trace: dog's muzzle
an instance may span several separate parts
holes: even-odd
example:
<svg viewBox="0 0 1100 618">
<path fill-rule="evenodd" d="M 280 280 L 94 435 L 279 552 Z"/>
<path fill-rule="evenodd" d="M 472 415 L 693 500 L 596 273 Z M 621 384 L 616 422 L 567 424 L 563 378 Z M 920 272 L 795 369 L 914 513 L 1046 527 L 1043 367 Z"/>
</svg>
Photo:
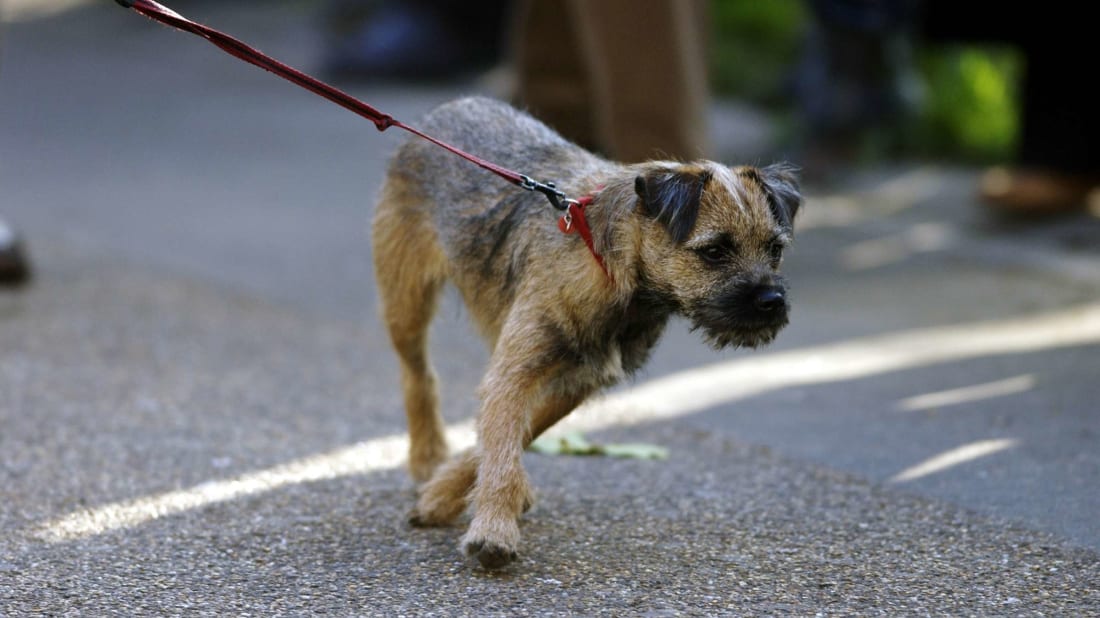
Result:
<svg viewBox="0 0 1100 618">
<path fill-rule="evenodd" d="M 766 281 L 746 282 L 735 282 L 712 297 L 701 302 L 688 312 L 694 328 L 703 331 L 709 343 L 715 347 L 720 348 L 732 345 L 736 347 L 754 347 L 770 343 L 782 328 L 787 325 L 790 307 L 785 285 L 773 277 Z"/>
</svg>

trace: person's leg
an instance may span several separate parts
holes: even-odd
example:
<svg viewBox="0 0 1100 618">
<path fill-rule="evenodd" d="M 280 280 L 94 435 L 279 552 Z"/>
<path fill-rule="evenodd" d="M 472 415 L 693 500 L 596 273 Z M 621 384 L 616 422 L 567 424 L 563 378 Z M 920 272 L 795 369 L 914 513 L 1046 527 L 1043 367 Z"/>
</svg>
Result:
<svg viewBox="0 0 1100 618">
<path fill-rule="evenodd" d="M 592 116 L 593 99 L 589 76 L 582 60 L 570 4 L 563 0 L 526 0 L 518 11 L 512 44 L 517 78 L 517 103 L 570 140 L 590 149 L 596 149 L 596 131 Z"/>
<path fill-rule="evenodd" d="M 706 64 L 705 2 L 697 0 L 569 0 L 591 85 L 599 141 L 617 160 L 636 161 L 657 157 L 693 159 L 705 156 L 709 148 L 706 124 L 709 94 Z"/>
</svg>

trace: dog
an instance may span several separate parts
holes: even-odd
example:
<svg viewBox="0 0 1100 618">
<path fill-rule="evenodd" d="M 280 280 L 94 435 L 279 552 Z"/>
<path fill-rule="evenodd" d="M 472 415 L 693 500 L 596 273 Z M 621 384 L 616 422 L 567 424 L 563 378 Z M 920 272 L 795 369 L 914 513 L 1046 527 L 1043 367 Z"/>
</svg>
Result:
<svg viewBox="0 0 1100 618">
<path fill-rule="evenodd" d="M 591 231 L 591 251 L 578 236 L 558 233 L 555 210 L 537 193 L 520 190 L 423 140 L 407 141 L 392 158 L 373 220 L 373 251 L 383 319 L 400 362 L 402 387 L 410 435 L 409 468 L 420 489 L 408 521 L 415 526 L 447 526 L 472 506 L 472 517 L 460 549 L 488 569 L 501 568 L 516 559 L 520 541 L 518 519 L 534 499 L 520 457 L 528 444 L 598 390 L 614 384 L 642 367 L 672 314 L 684 316 L 714 348 L 766 345 L 789 321 L 788 287 L 778 271 L 802 200 L 794 170 L 786 165 L 729 167 L 715 162 L 653 161 L 629 165 L 610 162 L 571 143 L 529 115 L 498 101 L 473 97 L 447 103 L 427 115 L 421 130 L 495 163 L 555 181 L 568 196 L 588 196 L 584 216 Z M 456 288 L 492 354 L 479 390 L 481 405 L 477 420 L 478 446 L 449 459 L 439 407 L 437 378 L 428 359 L 428 331 L 442 287 L 449 280 Z"/>
</svg>

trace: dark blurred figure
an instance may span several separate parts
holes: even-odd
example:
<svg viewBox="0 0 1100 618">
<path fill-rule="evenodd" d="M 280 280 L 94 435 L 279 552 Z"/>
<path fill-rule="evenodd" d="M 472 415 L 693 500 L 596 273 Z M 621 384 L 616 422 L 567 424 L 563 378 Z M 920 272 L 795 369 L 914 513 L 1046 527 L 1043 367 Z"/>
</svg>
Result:
<svg viewBox="0 0 1100 618">
<path fill-rule="evenodd" d="M 0 287 L 14 287 L 22 285 L 28 282 L 31 274 L 31 270 L 24 243 L 16 232 L 0 217 Z M 0 50 L 3 42 L 2 28 L 0 28 Z"/>
<path fill-rule="evenodd" d="M 914 109 L 916 95 L 907 83 L 912 81 L 912 31 L 915 21 L 915 0 L 806 0 L 812 17 L 806 37 L 801 61 L 796 69 L 793 87 L 797 108 L 803 125 L 796 156 L 809 176 L 827 177 L 835 164 L 851 161 L 866 138 L 872 134 L 887 135 Z"/>
<path fill-rule="evenodd" d="M 1030 10 L 993 2 L 947 2 L 943 0 L 924 0 L 921 32 L 928 42 L 989 42 L 1014 44 L 1024 55 L 1026 65 L 1022 88 L 1022 113 L 1017 168 L 991 170 L 982 178 L 981 197 L 994 209 L 1013 214 L 1055 214 L 1084 208 L 1090 192 L 1100 186 L 1100 157 L 1096 154 L 1100 139 L 1100 119 L 1092 92 L 1096 79 L 1091 63 L 1096 56 L 1094 26 L 1080 11 L 1073 11 L 1074 5 L 1057 4 Z"/>
<path fill-rule="evenodd" d="M 329 39 L 325 64 L 327 72 L 345 77 L 378 78 L 409 80 L 448 78 L 485 68 L 499 61 L 503 52 L 509 0 L 331 0 L 326 19 Z"/>
<path fill-rule="evenodd" d="M 806 127 L 806 140 L 801 157 L 808 172 L 820 171 L 834 161 L 848 158 L 864 132 L 902 121 L 909 106 L 905 85 L 911 68 L 910 43 L 992 43 L 1013 45 L 1023 53 L 1026 63 L 1023 85 L 1017 167 L 992 169 L 983 176 L 979 193 L 984 202 L 997 211 L 1018 214 L 1052 214 L 1081 209 L 1100 184 L 1100 158 L 1093 154 L 1100 140 L 1100 120 L 1090 95 L 1093 77 L 1081 67 L 1094 57 L 1089 20 L 1061 5 L 1026 11 L 1005 3 L 932 0 L 806 0 L 815 22 L 808 36 L 805 57 L 796 77 L 796 95 Z"/>
<path fill-rule="evenodd" d="M 24 244 L 17 233 L 0 218 L 0 287 L 15 287 L 24 284 L 29 281 L 31 272 Z"/>
<path fill-rule="evenodd" d="M 707 4 L 706 0 L 524 0 L 520 6 L 513 42 L 518 82 L 518 103 L 577 143 L 623 161 L 640 161 L 655 157 L 692 159 L 704 156 L 709 149 L 706 122 L 709 92 L 706 68 L 706 44 Z"/>
</svg>

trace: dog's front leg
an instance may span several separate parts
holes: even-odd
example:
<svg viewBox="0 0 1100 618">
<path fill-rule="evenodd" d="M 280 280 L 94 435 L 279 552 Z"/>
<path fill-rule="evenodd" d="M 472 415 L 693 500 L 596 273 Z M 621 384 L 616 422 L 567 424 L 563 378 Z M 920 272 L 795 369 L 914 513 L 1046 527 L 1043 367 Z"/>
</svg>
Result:
<svg viewBox="0 0 1100 618">
<path fill-rule="evenodd" d="M 489 370 L 481 387 L 482 407 L 478 420 L 478 458 L 476 483 L 471 494 L 474 516 L 461 544 L 466 554 L 477 558 L 484 568 L 500 568 L 516 558 L 520 539 L 518 520 L 531 494 L 528 480 L 521 458 L 530 430 L 532 412 L 538 408 L 538 400 L 545 379 L 544 362 L 538 355 L 540 334 L 533 328 L 520 328 L 510 332 L 507 326 L 495 349 Z"/>
<path fill-rule="evenodd" d="M 467 555 L 475 556 L 484 568 L 499 568 L 516 558 L 520 537 L 517 520 L 523 509 L 530 492 L 528 479 L 521 460 L 524 438 L 527 431 L 528 403 L 521 394 L 526 388 L 508 388 L 506 392 L 490 392 L 486 396 L 478 423 L 479 457 L 476 482 L 471 495 L 475 515 L 461 544 Z M 510 379 L 506 373 L 500 379 Z"/>
</svg>

